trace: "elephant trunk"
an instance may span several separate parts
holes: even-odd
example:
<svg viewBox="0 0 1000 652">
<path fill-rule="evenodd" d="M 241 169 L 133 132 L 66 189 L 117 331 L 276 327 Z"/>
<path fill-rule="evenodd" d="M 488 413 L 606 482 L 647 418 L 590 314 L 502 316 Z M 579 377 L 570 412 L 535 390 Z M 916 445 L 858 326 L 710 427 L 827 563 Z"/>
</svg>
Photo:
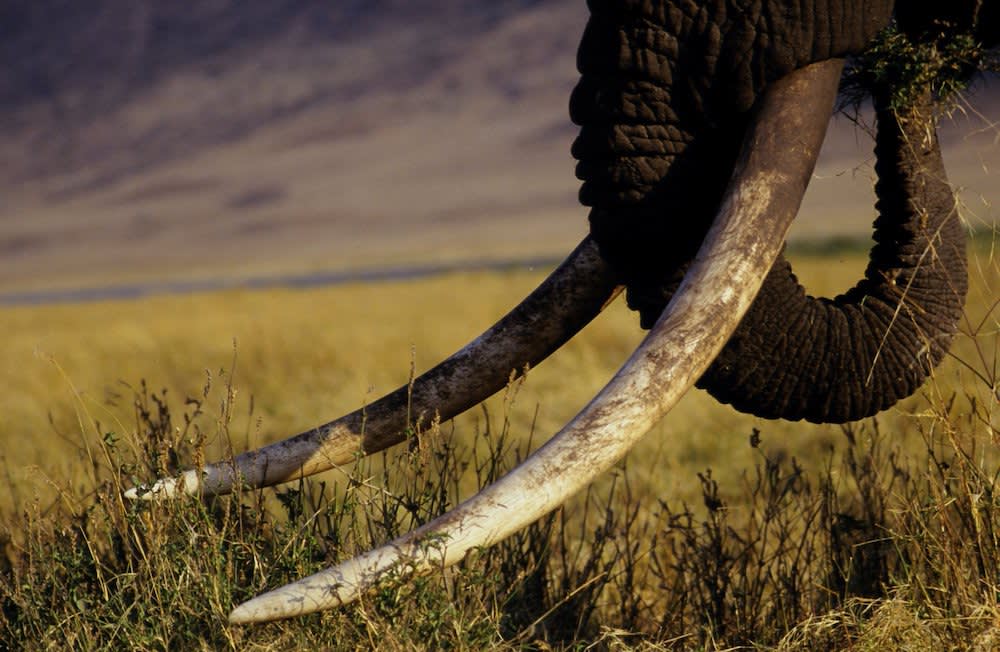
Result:
<svg viewBox="0 0 1000 652">
<path fill-rule="evenodd" d="M 833 14 L 827 5 L 805 6 L 767 0 L 750 4 L 728 0 L 696 4 L 681 0 L 590 0 L 592 14 L 577 56 L 582 77 L 570 101 L 571 116 L 582 127 L 573 147 L 583 204 L 590 206 L 590 229 L 602 255 L 627 289 L 628 305 L 639 312 L 642 327 L 651 327 L 677 290 L 704 236 L 734 166 L 751 107 L 765 87 L 792 70 L 813 61 L 862 52 L 889 20 L 893 2 L 848 0 Z M 766 417 L 842 422 L 871 415 L 915 391 L 942 357 L 958 325 L 966 289 L 964 241 L 936 139 L 929 95 L 899 116 L 892 112 L 887 98 L 877 99 L 878 210 L 876 243 L 865 279 L 847 293 L 832 300 L 808 297 L 783 259 L 776 263 L 742 326 L 698 384 L 738 409 Z"/>
<path fill-rule="evenodd" d="M 783 258 L 776 263 L 752 307 L 720 356 L 698 383 L 720 400 L 763 417 L 820 422 L 844 422 L 870 416 L 913 393 L 945 355 L 960 319 L 967 287 L 964 234 L 946 176 L 933 122 L 929 93 L 919 103 L 897 115 L 884 99 L 876 98 L 878 133 L 876 141 L 878 217 L 875 223 L 875 245 L 865 277 L 850 291 L 832 300 L 808 296 Z"/>
</svg>

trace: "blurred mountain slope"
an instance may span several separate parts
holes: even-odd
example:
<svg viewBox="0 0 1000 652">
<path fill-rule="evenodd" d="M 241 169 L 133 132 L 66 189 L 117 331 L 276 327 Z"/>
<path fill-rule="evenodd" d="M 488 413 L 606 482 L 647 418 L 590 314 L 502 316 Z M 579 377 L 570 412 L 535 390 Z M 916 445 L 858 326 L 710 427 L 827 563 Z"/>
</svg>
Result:
<svg viewBox="0 0 1000 652">
<path fill-rule="evenodd" d="M 74 2 L 41 0 L 4 5 L 3 58 L 20 62 L 0 84 L 0 197 L 0 285 L 49 284 L 64 276 L 229 271 L 361 265 L 445 255 L 510 254 L 530 240 L 549 252 L 580 236 L 586 225 L 577 206 L 569 147 L 574 132 L 565 108 L 575 77 L 575 48 L 587 14 L 583 3 L 567 0 L 502 0 L 486 4 L 463 2 L 268 2 L 262 1 L 185 3 L 98 1 L 81 10 Z M 573 212 L 570 230 L 541 218 L 553 212 Z"/>
<path fill-rule="evenodd" d="M 0 77 L 0 102 L 9 126 L 35 133 L 27 159 L 30 165 L 4 171 L 20 179 L 110 164 L 107 155 L 157 164 L 163 156 L 246 136 L 272 121 L 324 104 L 330 109 L 362 107 L 374 96 L 389 96 L 421 103 L 441 78 L 476 79 L 490 73 L 495 83 L 502 86 L 522 64 L 549 66 L 548 54 L 570 52 L 577 35 L 534 48 L 525 40 L 496 42 L 496 32 L 540 3 L 527 0 L 502 0 L 481 8 L 466 2 L 403 2 L 396 0 L 332 3 L 313 0 L 166 3 L 153 0 L 95 0 L 84 4 L 70 0 L 16 0 L 0 9 L 0 58 L 11 63 Z M 492 39 L 495 52 L 479 52 L 471 62 L 470 44 Z M 138 106 L 156 114 L 144 123 L 131 119 Z M 542 3 L 570 10 L 575 2 Z M 370 120 L 397 118 L 398 114 L 369 116 Z M 452 87 L 457 102 L 469 94 Z M 151 106 L 140 106 L 151 100 L 167 100 Z"/>
<path fill-rule="evenodd" d="M 496 0 L 489 2 L 405 0 L 204 0 L 182 3 L 145 0 L 10 0 L 0 5 L 0 271 L 0 287 L 20 288 L 131 279 L 298 271 L 465 258 L 549 255 L 566 250 L 586 232 L 585 211 L 578 206 L 569 146 L 575 134 L 566 107 L 575 78 L 575 50 L 587 15 L 583 0 Z M 799 237 L 863 233 L 871 222 L 870 141 L 847 120 L 838 120 L 798 229 Z M 997 167 L 995 136 L 978 117 L 946 132 L 953 180 L 987 196 L 1000 184 L 981 181 Z M 997 84 L 970 106 L 970 114 L 997 115 Z"/>
</svg>

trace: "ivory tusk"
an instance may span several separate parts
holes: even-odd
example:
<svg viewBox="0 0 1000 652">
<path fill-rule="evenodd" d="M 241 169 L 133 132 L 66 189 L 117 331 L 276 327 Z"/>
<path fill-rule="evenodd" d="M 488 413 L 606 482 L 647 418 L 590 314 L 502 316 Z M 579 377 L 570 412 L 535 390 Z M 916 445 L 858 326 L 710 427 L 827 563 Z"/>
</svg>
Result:
<svg viewBox="0 0 1000 652">
<path fill-rule="evenodd" d="M 320 427 L 254 451 L 245 452 L 230 460 L 187 471 L 179 476 L 128 489 L 124 495 L 131 499 L 150 499 L 186 494 L 225 494 L 240 485 L 255 487 L 268 486 L 314 474 L 354 460 L 358 455 L 374 453 L 404 440 L 409 415 L 429 421 L 436 414 L 445 421 L 474 406 L 505 387 L 512 373 L 537 364 L 569 340 L 616 296 L 617 291 L 612 273 L 600 257 L 592 240 L 588 236 L 542 284 L 492 327 L 456 353 L 415 380 L 365 407 Z"/>
<path fill-rule="evenodd" d="M 842 60 L 831 60 L 808 66 L 771 85 L 760 99 L 738 163 L 717 216 L 686 277 L 651 332 L 605 388 L 553 438 L 509 474 L 443 516 L 378 549 L 242 604 L 230 614 L 231 623 L 248 623 L 300 615 L 350 602 L 362 591 L 387 577 L 425 571 L 458 562 L 473 548 L 492 545 L 552 510 L 621 458 L 643 434 L 663 416 L 709 366 L 753 300 L 782 245 L 788 227 L 795 216 L 814 167 L 837 90 Z"/>
</svg>

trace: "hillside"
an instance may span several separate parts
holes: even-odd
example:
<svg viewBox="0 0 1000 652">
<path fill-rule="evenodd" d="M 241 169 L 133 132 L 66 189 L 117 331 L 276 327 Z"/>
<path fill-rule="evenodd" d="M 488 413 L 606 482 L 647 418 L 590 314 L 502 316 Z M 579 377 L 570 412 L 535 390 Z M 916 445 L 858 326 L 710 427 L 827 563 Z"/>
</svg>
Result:
<svg viewBox="0 0 1000 652">
<path fill-rule="evenodd" d="M 441 259 L 551 255 L 567 249 L 586 232 L 585 213 L 578 205 L 569 146 L 575 133 L 565 107 L 575 79 L 575 50 L 587 13 L 579 0 L 499 0 L 487 4 L 460 2 L 261 0 L 164 3 L 151 0 L 16 0 L 0 6 L 0 57 L 7 63 L 0 84 L 0 289 L 20 289 L 163 278 L 189 278 L 366 267 Z M 864 233 L 871 221 L 869 141 L 846 120 L 838 120 L 796 237 Z M 973 113 L 996 115 L 1000 90 L 995 85 L 946 136 L 953 180 L 964 187 L 982 222 L 995 220 L 997 132 Z"/>
</svg>

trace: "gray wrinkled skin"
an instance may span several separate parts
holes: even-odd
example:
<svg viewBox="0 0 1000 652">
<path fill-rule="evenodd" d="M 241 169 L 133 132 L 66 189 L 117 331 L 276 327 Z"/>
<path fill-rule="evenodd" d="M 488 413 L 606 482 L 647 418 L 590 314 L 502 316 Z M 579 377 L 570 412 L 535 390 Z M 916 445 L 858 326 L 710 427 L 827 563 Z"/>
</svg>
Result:
<svg viewBox="0 0 1000 652">
<path fill-rule="evenodd" d="M 590 206 L 591 231 L 603 255 L 627 287 L 628 304 L 639 312 L 642 325 L 648 329 L 673 295 L 716 212 L 743 137 L 749 109 L 769 83 L 810 62 L 861 52 L 889 21 L 892 3 L 855 1 L 819 3 L 649 0 L 628 2 L 591 1 L 592 13 L 580 46 L 579 63 L 582 78 L 571 99 L 571 116 L 582 127 L 574 146 L 583 203 Z M 966 292 L 964 238 L 934 136 L 934 117 L 928 101 L 900 120 L 878 97 L 879 212 L 871 261 L 863 282 L 834 300 L 808 298 L 784 260 L 779 260 L 733 340 L 698 384 L 720 400 L 760 417 L 841 423 L 870 416 L 914 392 L 943 357 L 957 328 Z M 906 23 L 918 39 L 927 14 Z"/>
</svg>

